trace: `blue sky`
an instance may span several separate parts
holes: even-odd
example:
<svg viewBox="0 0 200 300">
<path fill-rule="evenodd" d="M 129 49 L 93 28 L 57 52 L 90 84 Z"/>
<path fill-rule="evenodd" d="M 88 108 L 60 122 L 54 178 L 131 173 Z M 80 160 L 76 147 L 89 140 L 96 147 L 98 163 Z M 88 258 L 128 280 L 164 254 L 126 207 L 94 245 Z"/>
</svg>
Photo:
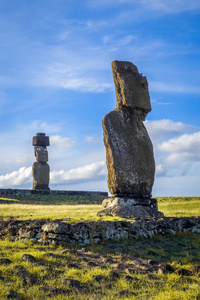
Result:
<svg viewBox="0 0 200 300">
<path fill-rule="evenodd" d="M 105 156 L 102 134 L 101 122 L 105 115 L 115 107 L 115 96 L 111 65 L 112 60 L 123 60 L 130 61 L 136 65 L 141 73 L 147 77 L 152 106 L 152 110 L 147 117 L 145 124 L 153 143 L 157 169 L 153 192 L 153 196 L 200 196 L 200 121 L 199 117 L 200 107 L 200 0 L 84 0 L 38 0 L 32 1 L 21 0 L 0 1 L 0 141 L 0 188 L 32 188 L 31 166 L 35 161 L 32 144 L 32 137 L 38 132 L 44 132 L 50 136 L 51 145 L 48 149 L 51 172 L 51 189 L 65 189 L 98 190 L 107 191 Z"/>
</svg>

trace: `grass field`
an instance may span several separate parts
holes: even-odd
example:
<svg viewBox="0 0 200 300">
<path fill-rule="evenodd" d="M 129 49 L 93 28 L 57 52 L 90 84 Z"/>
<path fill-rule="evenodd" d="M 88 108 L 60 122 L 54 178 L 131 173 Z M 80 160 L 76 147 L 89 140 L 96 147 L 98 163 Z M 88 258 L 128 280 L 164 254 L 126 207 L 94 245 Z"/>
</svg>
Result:
<svg viewBox="0 0 200 300">
<path fill-rule="evenodd" d="M 33 195 L 31 196 L 10 198 L 0 198 L 0 217 L 7 218 L 13 217 L 16 219 L 26 220 L 27 219 L 61 219 L 65 218 L 70 222 L 75 222 L 87 220 L 122 220 L 119 218 L 103 217 L 97 217 L 97 212 L 103 209 L 101 204 L 103 197 L 94 196 L 89 199 L 85 196 L 64 196 L 42 195 Z M 157 197 L 159 210 L 163 212 L 165 216 L 181 217 L 188 216 L 200 216 L 200 197 Z"/>
<path fill-rule="evenodd" d="M 25 244 L 18 241 L 0 240 L 0 299 L 78 299 L 89 299 L 93 300 L 100 299 L 175 299 L 195 299 L 200 300 L 200 234 L 188 233 L 181 233 L 174 236 L 157 236 L 150 239 L 141 238 L 137 240 L 109 241 L 105 243 L 84 248 L 71 245 L 64 247 L 34 245 L 30 243 Z M 0 198 L 0 217 L 7 219 L 11 218 L 18 219 L 34 219 L 38 218 L 53 219 L 64 219 L 71 222 L 87 220 L 98 220 L 96 213 L 102 209 L 101 203 L 102 199 L 67 196 L 42 196 L 34 195 L 30 197 Z M 158 202 L 160 211 L 164 212 L 165 216 L 173 216 L 177 217 L 188 216 L 200 216 L 200 198 L 196 197 L 166 198 L 159 197 Z M 29 254 L 35 257 L 35 261 L 23 261 L 23 254 Z M 144 262 L 140 270 L 134 266 L 137 261 Z M 168 271 L 164 268 L 159 269 L 159 265 L 168 266 Z M 144 264 L 151 267 L 145 269 Z"/>
</svg>

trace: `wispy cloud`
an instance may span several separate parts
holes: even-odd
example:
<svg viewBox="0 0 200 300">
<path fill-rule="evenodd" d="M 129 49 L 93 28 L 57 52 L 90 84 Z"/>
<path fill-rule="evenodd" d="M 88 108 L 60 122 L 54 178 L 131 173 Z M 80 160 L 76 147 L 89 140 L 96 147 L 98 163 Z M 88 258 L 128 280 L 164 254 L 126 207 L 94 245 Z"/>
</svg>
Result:
<svg viewBox="0 0 200 300">
<path fill-rule="evenodd" d="M 144 6 L 144 7 L 148 9 L 161 11 L 163 13 L 182 13 L 180 12 L 195 10 L 200 9 L 200 4 L 198 0 L 190 0 L 192 1 L 184 0 L 164 0 L 166 1 L 160 0 L 140 0 L 140 1 Z"/>
<path fill-rule="evenodd" d="M 160 0 L 100 0 L 102 1 L 96 0 L 87 0 L 88 5 L 91 7 L 96 8 L 94 7 L 110 6 L 114 4 L 117 5 L 129 5 L 129 7 L 141 7 L 145 10 L 152 10 L 161 11 L 161 12 L 166 14 L 173 13 L 182 13 L 180 12 L 195 10 L 200 9 L 200 4 L 198 0 L 190 0 L 192 1 L 184 0 L 164 0 L 166 1 Z"/>
<path fill-rule="evenodd" d="M 61 148 L 70 148 L 74 146 L 75 144 L 75 142 L 69 138 L 66 137 L 62 138 L 61 136 L 57 135 L 53 135 L 51 136 L 50 137 L 50 144 L 53 145 L 57 146 Z"/>
<path fill-rule="evenodd" d="M 151 91 L 173 93 L 190 94 L 200 94 L 200 90 L 199 86 L 195 85 L 193 86 L 181 85 L 176 84 L 172 83 L 166 81 L 166 82 L 153 81 L 149 81 L 149 86 L 151 90 Z"/>
<path fill-rule="evenodd" d="M 144 122 L 149 134 L 152 139 L 155 146 L 157 145 L 159 141 L 165 140 L 173 136 L 178 136 L 182 133 L 195 130 L 195 127 L 189 124 L 185 124 L 181 122 L 176 122 L 169 119 L 163 119 L 161 120 L 155 120 L 151 121 L 147 120 Z"/>
</svg>

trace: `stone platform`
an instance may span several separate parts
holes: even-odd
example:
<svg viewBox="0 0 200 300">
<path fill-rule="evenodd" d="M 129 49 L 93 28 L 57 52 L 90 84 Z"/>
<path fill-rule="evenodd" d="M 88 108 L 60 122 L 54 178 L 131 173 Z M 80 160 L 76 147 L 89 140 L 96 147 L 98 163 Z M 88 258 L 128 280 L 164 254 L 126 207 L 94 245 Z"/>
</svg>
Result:
<svg viewBox="0 0 200 300">
<path fill-rule="evenodd" d="M 139 219 L 149 219 L 154 218 L 158 219 L 165 216 L 162 212 L 158 211 L 157 200 L 153 198 L 147 197 L 138 198 L 136 197 L 131 198 L 129 197 L 112 197 L 105 199 L 102 203 L 104 209 L 98 212 L 97 216 L 103 216 L 107 215 L 116 216 L 124 218 Z"/>
<path fill-rule="evenodd" d="M 9 189 L 0 189 L 0 196 L 4 197 L 4 196 L 8 197 L 7 196 L 28 195 L 38 194 L 57 195 L 88 195 L 99 196 L 103 196 L 107 197 L 108 195 L 108 193 L 107 192 L 95 191 L 78 191 L 72 190 L 74 191 L 66 190 L 39 190 L 21 189 L 11 189 L 7 188 Z"/>
<path fill-rule="evenodd" d="M 60 220 L 56 220 L 49 222 L 45 219 L 39 220 L 0 220 L 0 237 L 1 239 L 6 237 L 12 240 L 19 240 L 25 242 L 29 240 L 34 243 L 48 245 L 50 244 L 57 245 L 75 244 L 80 245 L 99 243 L 109 240 L 132 239 L 136 239 L 140 237 L 150 238 L 158 234 L 165 235 L 173 234 L 174 235 L 178 232 L 189 232 L 200 233 L 200 217 L 184 217 L 180 218 L 170 217 L 156 220 L 142 220 L 133 222 L 129 221 L 92 221 L 73 223 L 67 223 L 64 219 Z"/>
</svg>

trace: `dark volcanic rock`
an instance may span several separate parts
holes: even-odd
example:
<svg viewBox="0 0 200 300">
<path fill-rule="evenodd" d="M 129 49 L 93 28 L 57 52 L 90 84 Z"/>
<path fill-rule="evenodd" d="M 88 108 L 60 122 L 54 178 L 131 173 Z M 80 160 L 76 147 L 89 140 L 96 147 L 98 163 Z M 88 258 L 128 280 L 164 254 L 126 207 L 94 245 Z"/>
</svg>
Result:
<svg viewBox="0 0 200 300">
<path fill-rule="evenodd" d="M 156 199 L 151 199 L 152 186 L 154 182 L 155 164 L 152 144 L 143 122 L 151 108 L 147 79 L 139 73 L 137 67 L 131 63 L 126 61 L 112 61 L 112 68 L 115 87 L 117 104 L 115 109 L 106 115 L 102 122 L 104 140 L 104 144 L 106 149 L 106 160 L 108 172 L 108 183 L 109 191 L 113 196 L 112 200 L 108 199 L 107 203 L 103 202 L 105 209 L 99 212 L 98 216 L 109 215 L 137 219 L 159 218 L 164 217 L 162 213 L 158 212 Z"/>
<path fill-rule="evenodd" d="M 11 262 L 11 260 L 7 258 L 1 258 L 0 260 L 0 264 L 10 264 Z"/>
<path fill-rule="evenodd" d="M 35 257 L 31 255 L 27 254 L 23 254 L 22 257 L 23 260 L 26 261 L 31 262 L 35 262 Z"/>
<path fill-rule="evenodd" d="M 154 181 L 155 165 L 153 153 L 153 147 L 143 122 L 147 114 L 151 109 L 147 80 L 138 71 L 136 66 L 129 62 L 124 62 L 114 61 L 112 64 L 113 76 L 115 84 L 117 103 L 115 110 L 107 114 L 102 122 L 103 126 L 104 142 L 106 149 L 108 176 L 108 186 L 111 194 L 132 194 L 143 197 L 145 195 L 151 196 L 152 185 Z"/>
</svg>

